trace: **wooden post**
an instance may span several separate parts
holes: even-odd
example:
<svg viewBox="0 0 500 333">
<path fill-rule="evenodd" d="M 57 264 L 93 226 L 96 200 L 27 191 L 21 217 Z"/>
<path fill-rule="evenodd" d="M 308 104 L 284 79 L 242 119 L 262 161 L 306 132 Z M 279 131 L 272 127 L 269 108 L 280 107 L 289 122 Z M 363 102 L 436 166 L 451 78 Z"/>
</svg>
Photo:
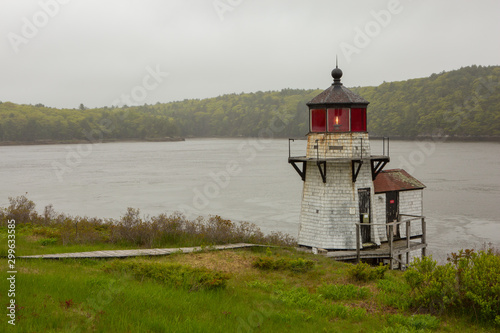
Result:
<svg viewBox="0 0 500 333">
<path fill-rule="evenodd" d="M 394 228 L 393 224 L 390 224 L 389 227 L 389 262 L 390 268 L 392 271 L 393 267 L 393 226 Z"/>
<path fill-rule="evenodd" d="M 358 224 L 356 224 L 356 245 L 357 263 L 361 262 L 360 261 L 360 248 L 361 246 L 360 241 L 361 243 L 360 236 L 360 225 Z"/>
<path fill-rule="evenodd" d="M 425 219 L 423 216 L 421 220 L 422 224 L 422 244 L 424 244 L 425 245 L 422 249 L 422 257 L 424 257 L 426 256 L 426 244 L 427 246 L 426 239 L 426 224 Z"/>
<path fill-rule="evenodd" d="M 409 219 L 406 223 L 406 231 L 407 243 L 406 262 L 406 266 L 408 266 L 410 257 L 410 251 L 411 245 L 410 241 L 411 235 L 411 223 Z"/>
</svg>

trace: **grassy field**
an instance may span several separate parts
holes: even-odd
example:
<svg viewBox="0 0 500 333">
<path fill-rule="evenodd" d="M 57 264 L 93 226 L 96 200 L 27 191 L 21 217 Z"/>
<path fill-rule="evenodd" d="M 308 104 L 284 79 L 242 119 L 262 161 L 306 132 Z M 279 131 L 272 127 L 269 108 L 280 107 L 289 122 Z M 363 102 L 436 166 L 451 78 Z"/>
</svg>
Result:
<svg viewBox="0 0 500 333">
<path fill-rule="evenodd" d="M 342 263 L 298 250 L 295 241 L 287 235 L 279 234 L 264 235 L 255 225 L 244 223 L 237 224 L 216 216 L 204 219 L 189 220 L 178 214 L 142 218 L 138 210 L 131 209 L 119 220 L 72 217 L 55 213 L 49 205 L 42 216 L 35 211 L 35 204 L 24 197 L 10 198 L 10 207 L 0 209 L 0 253 L 3 270 L 0 282 L 0 301 L 7 306 L 0 327 L 1 332 L 302 332 L 496 332 L 500 327 L 500 252 L 476 252 L 468 250 L 451 255 L 452 263 L 438 267 L 431 259 L 414 263 L 407 272 L 388 271 L 387 267 Z M 203 250 L 195 253 L 121 259 L 70 259 L 58 260 L 17 258 L 12 268 L 14 251 L 16 256 L 119 249 L 202 246 Z M 256 243 L 264 246 L 238 250 L 212 251 L 210 245 L 234 243 Z M 15 312 L 15 326 L 10 324 L 9 312 Z M 10 278 L 15 268 L 15 285 Z"/>
<path fill-rule="evenodd" d="M 5 316 L 1 331 L 36 332 L 425 332 L 494 332 L 494 327 L 474 323 L 470 318 L 458 316 L 434 316 L 416 313 L 408 308 L 402 296 L 404 285 L 401 272 L 387 271 L 384 278 L 367 282 L 359 282 L 352 277 L 352 265 L 298 251 L 293 248 L 262 248 L 222 251 L 205 251 L 189 254 L 177 254 L 161 257 L 97 260 L 84 259 L 74 260 L 16 260 L 16 326 L 9 325 Z M 26 228 L 16 236 L 19 254 L 53 253 L 64 249 L 58 244 L 41 245 L 38 239 Z M 220 272 L 225 279 L 223 286 L 194 288 L 191 283 L 184 283 L 187 275 Z M 165 271 L 178 266 L 192 269 L 182 276 L 169 276 Z M 6 252 L 7 228 L 1 228 L 1 251 Z M 98 245 L 65 248 L 72 251 L 97 250 Z M 4 277 L 0 284 L 3 301 L 9 286 Z M 152 268 L 149 274 L 135 272 L 134 268 L 139 266 Z M 256 267 L 256 262 L 277 264 L 273 267 L 264 265 Z M 104 248 L 119 248 L 108 244 Z"/>
</svg>

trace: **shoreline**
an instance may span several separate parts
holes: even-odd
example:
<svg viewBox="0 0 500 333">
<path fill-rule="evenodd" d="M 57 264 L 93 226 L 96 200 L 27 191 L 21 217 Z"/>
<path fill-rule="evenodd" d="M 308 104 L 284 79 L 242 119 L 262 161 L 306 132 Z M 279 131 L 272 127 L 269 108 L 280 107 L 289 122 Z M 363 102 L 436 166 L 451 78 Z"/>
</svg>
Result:
<svg viewBox="0 0 500 333">
<path fill-rule="evenodd" d="M 462 137 L 454 136 L 426 136 L 410 137 L 390 136 L 389 139 L 396 141 L 438 141 L 443 142 L 447 141 L 456 142 L 500 142 L 500 136 L 482 136 L 472 137 L 466 136 Z M 382 140 L 385 136 L 370 136 L 370 139 L 378 140 Z"/>
<path fill-rule="evenodd" d="M 108 143 L 139 142 L 177 142 L 186 141 L 186 139 L 246 139 L 257 138 L 255 137 L 215 137 L 173 137 L 159 138 L 137 139 L 107 139 L 91 141 L 89 140 L 50 140 L 24 141 L 0 141 L 0 146 L 20 146 L 43 145 L 53 145 L 76 144 Z M 433 136 L 405 137 L 396 136 L 392 137 L 387 137 L 392 141 L 418 141 L 461 142 L 500 142 L 500 136 L 469 137 Z M 384 136 L 370 136 L 370 139 L 375 140 L 383 140 Z M 288 139 L 288 137 L 277 137 L 274 139 Z M 301 138 L 293 138 L 296 140 L 301 140 Z"/>
<path fill-rule="evenodd" d="M 113 139 L 93 140 L 95 141 L 87 140 L 48 140 L 26 141 L 0 141 L 0 146 L 20 146 L 43 145 L 53 145 L 76 144 L 83 144 L 106 143 L 110 143 L 133 142 L 178 142 L 185 141 L 185 138 L 181 137 L 177 137 L 175 138 L 159 138 L 137 139 Z"/>
</svg>

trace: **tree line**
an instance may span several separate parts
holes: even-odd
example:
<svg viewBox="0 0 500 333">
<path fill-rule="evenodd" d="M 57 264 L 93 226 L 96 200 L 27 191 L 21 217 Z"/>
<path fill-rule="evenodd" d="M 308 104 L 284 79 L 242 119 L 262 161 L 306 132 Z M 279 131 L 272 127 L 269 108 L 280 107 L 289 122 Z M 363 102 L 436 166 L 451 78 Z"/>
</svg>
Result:
<svg viewBox="0 0 500 333">
<path fill-rule="evenodd" d="M 90 110 L 82 104 L 76 109 L 56 109 L 39 104 L 33 105 L 21 105 L 8 102 L 0 103 L 0 141 L 25 142 L 88 140 L 97 131 L 102 139 L 117 140 L 136 140 L 159 139 L 169 137 L 246 137 L 259 136 L 263 130 L 270 129 L 275 137 L 301 137 L 308 133 L 308 110 L 306 103 L 323 90 L 284 89 L 279 91 L 231 94 L 205 99 L 195 99 L 151 105 L 95 108 Z M 433 74 L 427 78 L 385 83 L 375 87 L 356 87 L 350 89 L 369 101 L 368 114 L 368 129 L 371 135 L 410 138 L 425 136 L 491 137 L 500 135 L 500 66 L 469 66 L 458 70 Z"/>
</svg>

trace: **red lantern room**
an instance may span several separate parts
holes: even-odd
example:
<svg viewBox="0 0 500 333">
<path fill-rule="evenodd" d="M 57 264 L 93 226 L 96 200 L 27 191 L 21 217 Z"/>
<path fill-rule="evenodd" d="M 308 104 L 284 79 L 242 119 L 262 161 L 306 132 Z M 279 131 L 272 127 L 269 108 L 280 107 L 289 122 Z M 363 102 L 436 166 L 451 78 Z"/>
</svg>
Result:
<svg viewBox="0 0 500 333">
<path fill-rule="evenodd" d="M 353 93 L 344 87 L 340 80 L 342 76 L 342 72 L 337 66 L 332 72 L 332 77 L 334 78 L 334 82 L 331 87 L 327 89 L 313 99 L 307 104 L 310 109 L 310 133 L 367 132 L 367 123 L 366 110 L 369 103 L 361 97 Z"/>
</svg>

